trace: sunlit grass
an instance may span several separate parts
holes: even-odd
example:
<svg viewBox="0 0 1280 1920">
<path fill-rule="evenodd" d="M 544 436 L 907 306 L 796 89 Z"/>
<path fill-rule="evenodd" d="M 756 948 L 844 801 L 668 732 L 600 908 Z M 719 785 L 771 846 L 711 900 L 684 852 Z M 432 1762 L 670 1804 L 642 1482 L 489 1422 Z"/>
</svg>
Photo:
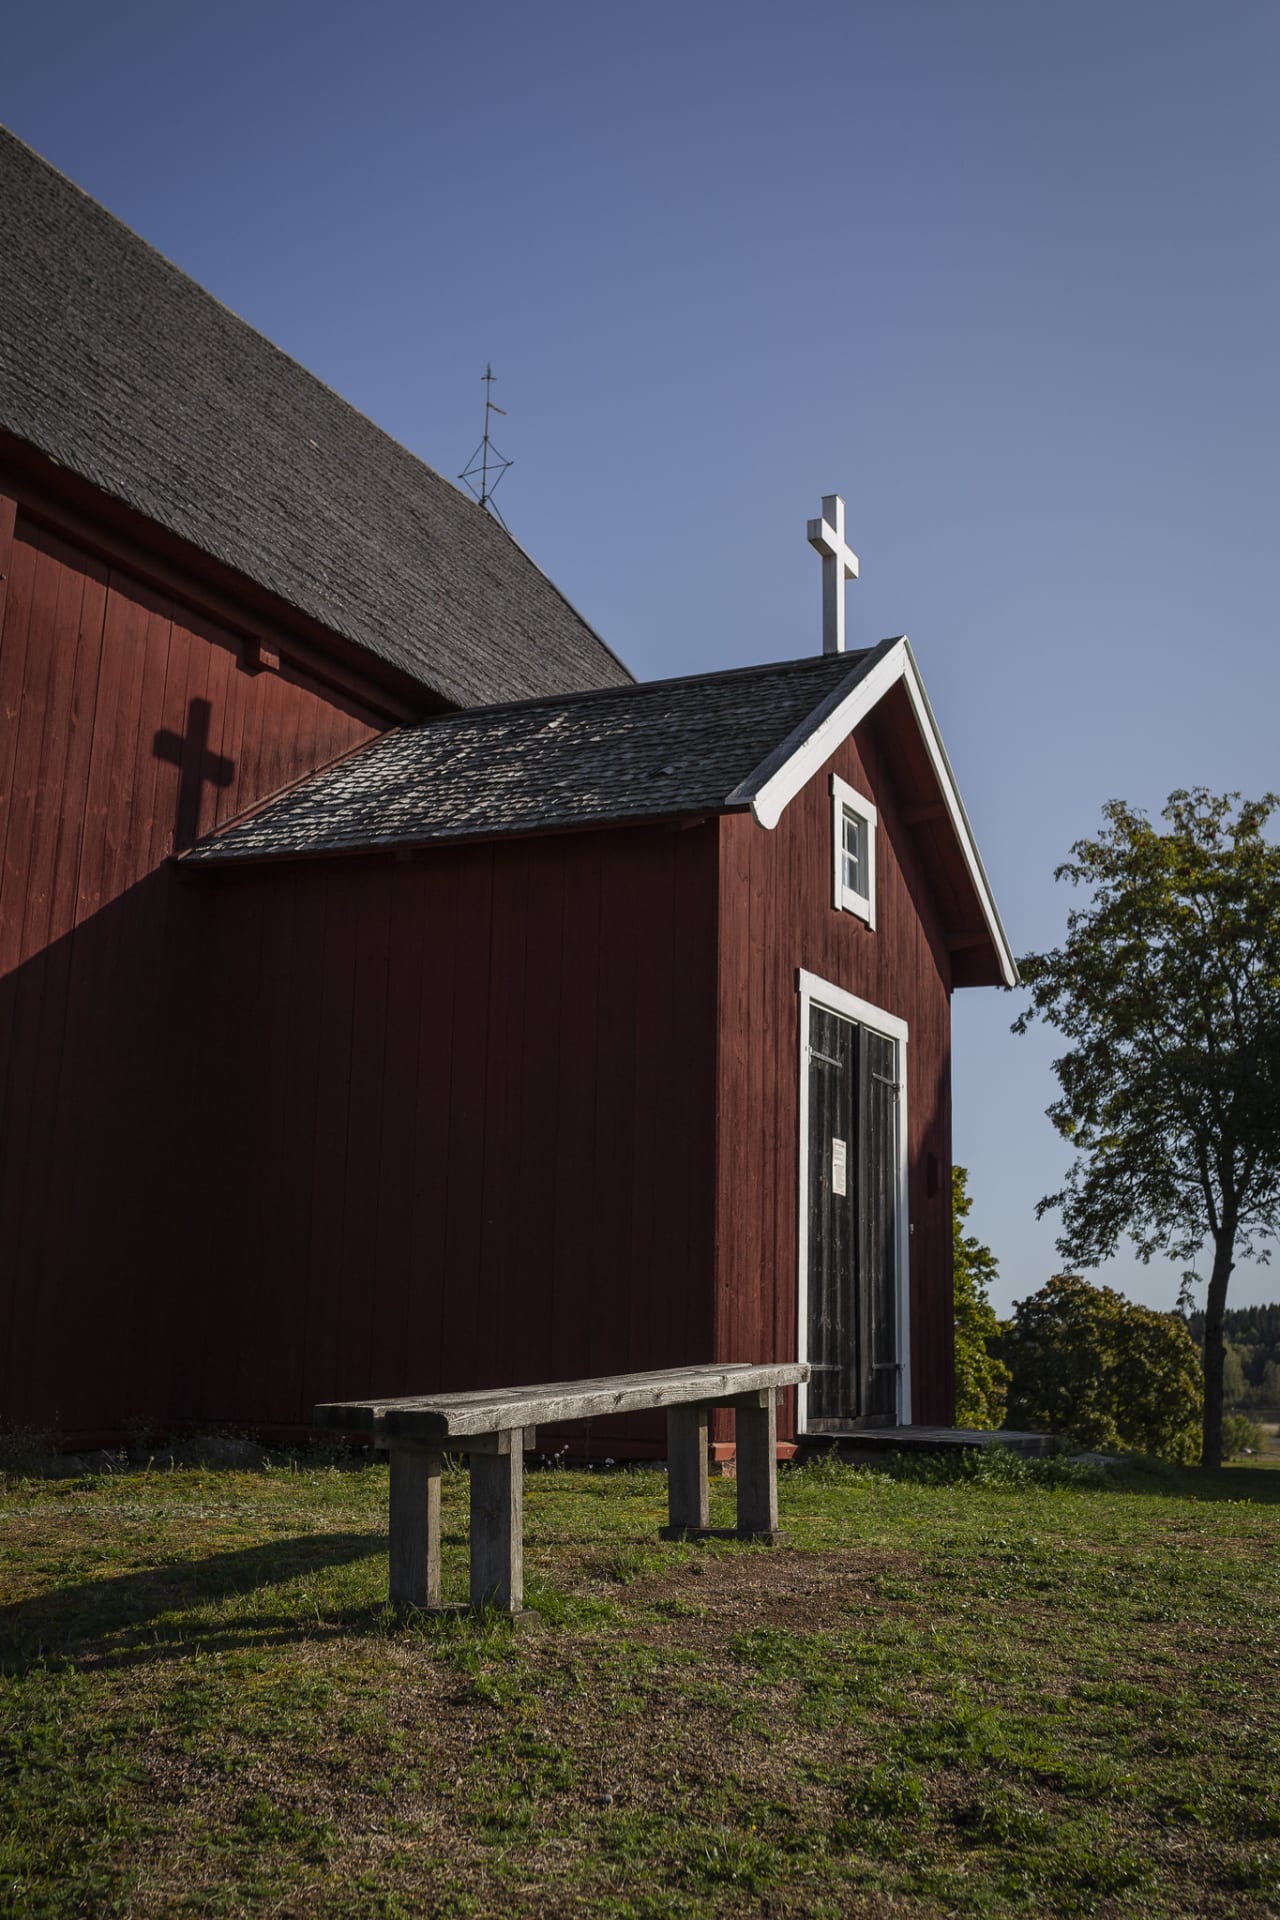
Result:
<svg viewBox="0 0 1280 1920">
<path fill-rule="evenodd" d="M 1266 1914 L 1280 1912 L 1280 1480 L 1260 1464 L 1209 1474 L 1133 1470 L 1124 1477 L 1000 1457 L 863 1471 L 828 1462 L 782 1475 L 785 1549 L 656 1544 L 666 1490 L 660 1472 L 532 1472 L 526 1494 L 528 1590 L 542 1628 L 515 1634 L 503 1620 L 391 1615 L 384 1606 L 386 1469 L 273 1459 L 266 1468 L 144 1467 L 115 1459 L 74 1478 L 10 1478 L 0 1504 L 0 1913 L 16 1915 L 451 1915 Z M 445 1483 L 445 1580 L 453 1598 L 465 1594 L 465 1476 Z M 717 1484 L 714 1520 L 730 1521 L 733 1489 Z"/>
</svg>

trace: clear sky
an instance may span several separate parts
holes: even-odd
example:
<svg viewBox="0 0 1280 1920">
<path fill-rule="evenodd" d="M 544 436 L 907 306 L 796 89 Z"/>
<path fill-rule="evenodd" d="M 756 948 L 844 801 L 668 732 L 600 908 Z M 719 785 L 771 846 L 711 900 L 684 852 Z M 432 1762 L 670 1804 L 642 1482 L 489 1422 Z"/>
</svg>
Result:
<svg viewBox="0 0 1280 1920">
<path fill-rule="evenodd" d="M 1069 899 L 1051 872 L 1112 795 L 1155 810 L 1178 785 L 1259 792 L 1280 785 L 1276 596 L 1280 494 L 1280 7 L 1272 0 L 852 0 L 816 10 L 741 0 L 336 5 L 333 0 L 221 0 L 217 7 L 48 0 L 5 15 L 0 118 L 221 298 L 442 472 L 458 474 L 480 435 L 484 362 L 495 365 L 501 449 L 516 460 L 498 496 L 510 529 L 642 678 L 818 652 L 821 568 L 804 535 L 823 492 L 843 492 L 863 578 L 849 589 L 851 645 L 905 630 L 913 639 L 1016 953 L 1057 942 Z M 956 995 L 955 1148 L 976 1197 L 970 1224 L 1000 1258 L 1002 1310 L 1062 1264 L 1033 1202 L 1057 1183 L 1065 1158 L 1047 1119 L 1053 1035 L 1012 1038 L 1013 997 L 975 990 Z M 1118 1259 L 1101 1277 L 1156 1305 L 1173 1304 L 1177 1272 Z M 1239 1270 L 1233 1302 L 1280 1298 L 1280 1270 Z"/>
</svg>

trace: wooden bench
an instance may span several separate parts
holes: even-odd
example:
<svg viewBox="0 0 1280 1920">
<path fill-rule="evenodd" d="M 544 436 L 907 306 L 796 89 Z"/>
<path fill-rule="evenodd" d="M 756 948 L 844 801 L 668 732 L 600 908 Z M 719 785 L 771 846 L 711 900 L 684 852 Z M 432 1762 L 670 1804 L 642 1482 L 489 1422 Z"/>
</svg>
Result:
<svg viewBox="0 0 1280 1920">
<path fill-rule="evenodd" d="M 777 1539 L 776 1416 L 781 1391 L 808 1378 L 808 1365 L 709 1365 L 529 1387 L 321 1404 L 314 1409 L 319 1428 L 369 1435 L 390 1457 L 390 1601 L 425 1608 L 440 1605 L 440 1477 L 445 1453 L 466 1455 L 470 1469 L 470 1604 L 519 1615 L 523 1609 L 523 1457 L 538 1427 L 655 1409 L 667 1413 L 669 1522 L 661 1538 L 694 1538 L 708 1534 L 708 1418 L 713 1406 L 736 1409 L 737 1537 L 770 1543 Z"/>
</svg>

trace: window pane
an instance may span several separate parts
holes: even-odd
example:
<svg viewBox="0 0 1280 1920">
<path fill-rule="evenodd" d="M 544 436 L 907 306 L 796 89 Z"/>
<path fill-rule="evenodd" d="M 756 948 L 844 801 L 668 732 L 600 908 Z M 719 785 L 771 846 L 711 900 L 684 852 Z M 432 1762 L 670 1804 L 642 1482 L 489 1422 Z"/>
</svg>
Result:
<svg viewBox="0 0 1280 1920">
<path fill-rule="evenodd" d="M 843 817 L 843 882 L 845 889 L 860 894 L 866 892 L 863 880 L 865 823 L 857 816 L 846 810 Z"/>
</svg>

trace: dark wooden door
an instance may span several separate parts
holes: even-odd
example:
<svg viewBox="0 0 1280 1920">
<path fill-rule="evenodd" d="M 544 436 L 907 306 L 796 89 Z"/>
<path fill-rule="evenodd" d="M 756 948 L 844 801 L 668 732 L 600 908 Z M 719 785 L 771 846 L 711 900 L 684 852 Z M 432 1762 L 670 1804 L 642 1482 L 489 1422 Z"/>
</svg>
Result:
<svg viewBox="0 0 1280 1920">
<path fill-rule="evenodd" d="M 896 1420 L 898 1367 L 896 1295 L 897 1223 L 897 1047 L 892 1040 L 815 1004 L 809 1011 L 807 1252 L 809 1389 L 808 1426 L 818 1431 L 892 1423 Z"/>
</svg>

